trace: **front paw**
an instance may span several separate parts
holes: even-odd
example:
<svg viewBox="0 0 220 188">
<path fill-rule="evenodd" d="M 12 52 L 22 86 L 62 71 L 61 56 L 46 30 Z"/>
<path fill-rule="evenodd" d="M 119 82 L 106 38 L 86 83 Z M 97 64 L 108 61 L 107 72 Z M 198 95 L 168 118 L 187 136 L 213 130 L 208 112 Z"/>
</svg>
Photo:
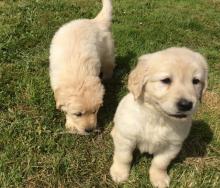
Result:
<svg viewBox="0 0 220 188">
<path fill-rule="evenodd" d="M 166 170 L 155 169 L 151 168 L 150 171 L 150 180 L 153 186 L 159 188 L 164 188 L 169 187 L 170 181 L 170 179 L 166 171 Z"/>
<path fill-rule="evenodd" d="M 128 179 L 129 173 L 130 168 L 129 165 L 119 165 L 113 164 L 110 169 L 110 174 L 114 182 L 119 183 L 126 181 Z"/>
</svg>

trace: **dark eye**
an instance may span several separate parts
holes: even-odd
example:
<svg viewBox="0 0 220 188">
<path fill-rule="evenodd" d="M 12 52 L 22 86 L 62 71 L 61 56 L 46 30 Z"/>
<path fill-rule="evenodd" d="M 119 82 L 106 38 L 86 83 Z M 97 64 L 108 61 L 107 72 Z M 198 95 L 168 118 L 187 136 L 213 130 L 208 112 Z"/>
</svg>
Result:
<svg viewBox="0 0 220 188">
<path fill-rule="evenodd" d="M 171 84 L 172 80 L 170 78 L 166 78 L 160 81 L 163 83 L 166 84 Z"/>
<path fill-rule="evenodd" d="M 95 114 L 97 111 L 96 110 L 91 113 Z"/>
<path fill-rule="evenodd" d="M 195 85 L 200 83 L 200 80 L 196 78 L 193 78 L 192 83 Z"/>
<path fill-rule="evenodd" d="M 83 115 L 81 112 L 77 112 L 79 113 L 74 113 L 75 116 L 80 117 Z"/>
</svg>

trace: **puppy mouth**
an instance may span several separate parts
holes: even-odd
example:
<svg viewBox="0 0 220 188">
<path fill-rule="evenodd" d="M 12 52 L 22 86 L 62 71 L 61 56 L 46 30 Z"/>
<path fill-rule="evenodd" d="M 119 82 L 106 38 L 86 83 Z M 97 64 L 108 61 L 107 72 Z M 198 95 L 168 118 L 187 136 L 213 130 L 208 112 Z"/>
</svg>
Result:
<svg viewBox="0 0 220 188">
<path fill-rule="evenodd" d="M 162 108 L 158 102 L 156 102 L 156 105 L 157 109 L 165 115 L 171 118 L 176 119 L 183 119 L 183 120 L 187 118 L 188 116 L 189 115 L 178 112 L 175 114 L 171 114 L 166 111 Z"/>
<path fill-rule="evenodd" d="M 164 110 L 159 106 L 161 111 L 168 116 L 176 119 L 183 119 L 188 117 L 186 116 L 188 115 L 179 113 L 173 114 L 171 114 L 167 112 Z"/>
<path fill-rule="evenodd" d="M 180 119 L 185 118 L 188 116 L 185 114 L 168 114 L 169 116 Z"/>
</svg>

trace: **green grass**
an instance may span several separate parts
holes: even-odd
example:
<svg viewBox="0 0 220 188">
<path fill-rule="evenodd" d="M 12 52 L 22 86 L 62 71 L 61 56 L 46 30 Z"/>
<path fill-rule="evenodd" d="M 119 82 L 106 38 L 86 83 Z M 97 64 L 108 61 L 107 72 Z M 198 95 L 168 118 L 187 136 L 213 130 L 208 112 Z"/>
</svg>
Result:
<svg viewBox="0 0 220 188">
<path fill-rule="evenodd" d="M 55 109 L 55 104 L 48 77 L 48 53 L 50 42 L 55 31 L 64 23 L 73 19 L 82 18 L 93 18 L 102 7 L 99 0 L 1 0 L 0 5 L 0 151 L 0 187 L 81 187 L 85 188 L 96 187 L 118 187 L 112 181 L 109 175 L 109 169 L 112 162 L 113 147 L 112 140 L 109 133 L 112 127 L 112 119 L 118 102 L 126 93 L 127 74 L 135 66 L 138 56 L 173 46 L 184 46 L 192 48 L 206 56 L 209 64 L 209 86 L 208 91 L 200 110 L 195 117 L 193 128 L 178 158 L 170 165 L 169 172 L 172 180 L 171 187 L 184 187 L 207 188 L 220 187 L 220 62 L 220 34 L 219 30 L 220 12 L 220 2 L 213 0 L 113 0 L 114 6 L 113 33 L 116 45 L 116 60 L 117 66 L 112 80 L 105 84 L 106 90 L 105 103 L 99 114 L 99 124 L 104 128 L 100 134 L 93 134 L 89 136 L 81 136 L 61 133 L 64 131 L 64 115 Z M 126 183 L 119 186 L 124 188 L 143 187 L 151 187 L 148 174 L 151 157 L 144 155 L 136 155 L 129 179 Z"/>
</svg>

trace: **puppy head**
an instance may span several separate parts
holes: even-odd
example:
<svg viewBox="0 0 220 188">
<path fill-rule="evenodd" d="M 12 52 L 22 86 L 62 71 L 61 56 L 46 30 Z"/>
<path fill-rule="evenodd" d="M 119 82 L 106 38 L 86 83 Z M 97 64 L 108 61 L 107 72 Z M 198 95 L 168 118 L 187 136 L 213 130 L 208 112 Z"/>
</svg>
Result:
<svg viewBox="0 0 220 188">
<path fill-rule="evenodd" d="M 66 113 L 66 127 L 72 132 L 76 132 L 80 134 L 86 134 L 90 132 L 96 128 L 97 120 L 97 113 L 99 109 L 103 102 L 104 88 L 99 78 L 97 77 L 88 77 L 83 79 L 80 79 L 72 84 L 67 86 L 63 86 L 62 88 L 58 88 L 55 92 L 55 96 L 56 104 L 57 108 L 60 109 Z"/>
<path fill-rule="evenodd" d="M 145 55 L 140 57 L 138 64 L 129 76 L 128 84 L 128 88 L 133 95 L 135 99 L 143 99 L 145 103 L 153 105 L 157 110 L 161 112 L 165 115 L 173 119 L 185 119 L 193 114 L 196 109 L 198 102 L 201 98 L 207 86 L 207 79 L 208 69 L 207 64 L 204 58 L 198 53 L 192 51 L 186 48 L 171 48 L 155 53 Z"/>
</svg>

